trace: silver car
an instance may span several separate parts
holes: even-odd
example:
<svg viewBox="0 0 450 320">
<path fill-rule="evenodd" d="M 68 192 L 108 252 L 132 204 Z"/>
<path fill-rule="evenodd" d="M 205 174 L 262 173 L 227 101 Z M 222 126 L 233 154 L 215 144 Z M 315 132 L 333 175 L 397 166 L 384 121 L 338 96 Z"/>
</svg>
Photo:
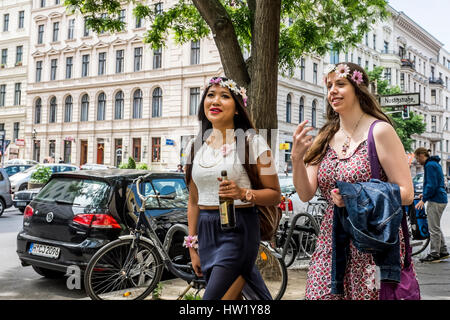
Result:
<svg viewBox="0 0 450 320">
<path fill-rule="evenodd" d="M 0 216 L 2 215 L 5 209 L 11 207 L 13 203 L 12 201 L 11 192 L 11 187 L 8 175 L 4 169 L 0 167 Z"/>
</svg>

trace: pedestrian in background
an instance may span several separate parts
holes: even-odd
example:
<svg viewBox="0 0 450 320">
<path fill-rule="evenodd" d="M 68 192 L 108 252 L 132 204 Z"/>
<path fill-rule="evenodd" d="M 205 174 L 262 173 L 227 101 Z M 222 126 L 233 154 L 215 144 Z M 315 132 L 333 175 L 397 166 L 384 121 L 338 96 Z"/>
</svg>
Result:
<svg viewBox="0 0 450 320">
<path fill-rule="evenodd" d="M 436 262 L 449 257 L 448 249 L 445 243 L 445 237 L 440 226 L 440 222 L 448 201 L 445 186 L 443 171 L 440 163 L 440 156 L 430 156 L 431 150 L 421 147 L 416 149 L 414 153 L 417 161 L 424 166 L 424 172 L 423 193 L 419 196 L 421 200 L 416 205 L 416 209 L 422 209 L 424 204 L 428 202 L 426 209 L 428 223 L 428 227 L 430 234 L 430 253 L 424 258 L 419 260 L 423 262 Z"/>
<path fill-rule="evenodd" d="M 332 280 L 332 254 L 333 212 L 334 206 L 344 207 L 345 203 L 336 186 L 337 180 L 352 183 L 369 181 L 371 177 L 370 159 L 368 153 L 368 140 L 369 129 L 375 121 L 382 120 L 373 126 L 373 135 L 379 160 L 382 168 L 381 180 L 399 185 L 402 204 L 408 205 L 413 202 L 413 186 L 405 152 L 402 144 L 394 129 L 390 120 L 382 111 L 376 98 L 370 93 L 368 76 L 360 66 L 346 62 L 330 68 L 326 71 L 327 103 L 327 121 L 314 140 L 308 133 L 315 128 L 306 127 L 307 120 L 302 122 L 295 131 L 293 138 L 292 160 L 294 184 L 301 200 L 307 202 L 314 196 L 318 187 L 327 200 L 328 205 L 321 224 L 315 250 L 310 261 L 307 279 L 305 298 L 309 300 L 379 300 L 379 293 L 375 262 L 371 254 L 358 251 L 350 240 L 349 256 L 343 283 L 344 295 L 331 294 Z M 401 228 L 399 232 L 400 246 L 400 260 L 402 267 L 405 259 L 405 243 Z"/>
</svg>

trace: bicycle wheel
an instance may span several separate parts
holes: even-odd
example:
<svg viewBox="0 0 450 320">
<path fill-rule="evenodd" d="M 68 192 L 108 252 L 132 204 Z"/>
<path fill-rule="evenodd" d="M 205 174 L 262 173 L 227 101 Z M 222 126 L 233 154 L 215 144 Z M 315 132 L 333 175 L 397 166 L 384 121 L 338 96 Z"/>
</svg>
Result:
<svg viewBox="0 0 450 320">
<path fill-rule="evenodd" d="M 258 256 L 256 260 L 256 265 L 266 285 L 274 300 L 280 300 L 284 294 L 287 286 L 287 269 L 284 262 L 281 258 L 277 258 L 270 249 L 263 244 L 260 244 Z"/>
<path fill-rule="evenodd" d="M 299 222 L 296 226 L 296 230 L 298 230 L 299 248 L 299 259 L 305 259 L 310 259 L 315 250 L 317 238 L 319 233 L 319 227 L 314 217 L 309 214 L 305 213 L 299 218 Z"/>
<path fill-rule="evenodd" d="M 84 277 L 85 289 L 90 298 L 97 300 L 138 300 L 143 299 L 149 295 L 156 287 L 160 280 L 162 275 L 163 267 L 161 258 L 155 247 L 148 243 L 143 241 L 135 244 L 134 248 L 130 247 L 134 239 L 117 239 L 100 249 L 91 259 L 87 266 Z"/>
<path fill-rule="evenodd" d="M 410 244 L 412 251 L 411 255 L 414 256 L 419 254 L 423 252 L 428 246 L 430 242 L 430 238 L 428 238 L 421 240 L 417 240 L 413 239 L 413 235 L 412 228 L 410 221 L 409 215 L 407 215 L 407 219 L 408 230 L 410 238 Z"/>
<path fill-rule="evenodd" d="M 288 245 L 286 254 L 284 258 L 284 261 L 286 268 L 290 267 L 293 263 L 294 262 L 298 252 L 297 246 L 294 240 L 292 239 L 291 239 Z M 280 251 L 281 252 L 284 246 L 284 242 L 280 248 L 278 248 Z"/>
</svg>

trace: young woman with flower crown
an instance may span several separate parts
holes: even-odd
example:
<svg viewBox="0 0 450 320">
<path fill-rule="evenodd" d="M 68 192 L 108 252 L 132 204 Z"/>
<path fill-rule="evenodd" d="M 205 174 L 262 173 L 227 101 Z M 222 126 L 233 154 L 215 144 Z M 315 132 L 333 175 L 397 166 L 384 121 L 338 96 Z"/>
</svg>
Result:
<svg viewBox="0 0 450 320">
<path fill-rule="evenodd" d="M 247 99 L 245 88 L 239 88 L 233 80 L 221 77 L 215 77 L 210 80 L 201 99 L 198 115 L 201 127 L 199 134 L 189 149 L 191 150 L 186 167 L 186 179 L 189 187 L 188 218 L 189 236 L 185 238 L 185 246 L 189 248 L 193 268 L 197 275 L 206 277 L 207 285 L 202 299 L 210 300 L 227 299 L 231 300 L 240 299 L 244 290 L 246 298 L 270 300 L 270 294 L 261 276 L 255 266 L 260 241 L 259 220 L 254 205 L 273 205 L 280 201 L 280 188 L 270 149 L 262 136 L 255 134 L 251 135 L 248 141 L 247 162 L 245 156 L 245 133 L 256 131 L 246 111 Z M 221 229 L 219 213 L 219 196 L 233 198 L 236 210 L 236 227 L 229 232 Z M 256 190 L 252 189 L 251 180 L 260 182 L 263 188 Z M 224 181 L 220 178 L 222 170 L 227 170 L 228 180 Z M 250 159 L 257 159 L 252 164 Z M 250 167 L 254 169 L 247 171 Z"/>
<path fill-rule="evenodd" d="M 404 148 L 389 119 L 382 111 L 375 97 L 370 93 L 368 76 L 362 68 L 352 63 L 342 63 L 336 66 L 332 64 L 326 71 L 325 81 L 327 89 L 327 121 L 314 139 L 308 133 L 314 128 L 306 127 L 307 121 L 300 123 L 293 136 L 293 148 L 292 152 L 294 185 L 302 201 L 309 201 L 319 188 L 328 201 L 328 206 L 321 225 L 315 251 L 311 259 L 308 273 L 306 289 L 306 299 L 343 299 L 356 300 L 369 299 L 374 300 L 379 299 L 379 285 L 376 275 L 376 267 L 371 254 L 361 253 L 350 243 L 350 255 L 344 279 L 344 295 L 331 295 L 332 239 L 333 206 L 346 206 L 336 186 L 336 181 L 345 181 L 351 183 L 369 181 L 371 177 L 367 140 L 370 126 L 374 123 L 373 132 L 377 154 L 382 168 L 381 176 L 383 180 L 399 185 L 402 202 L 405 206 L 412 203 L 414 195 L 412 181 Z M 402 266 L 405 253 L 405 245 L 401 230 L 399 229 L 401 258 Z"/>
</svg>

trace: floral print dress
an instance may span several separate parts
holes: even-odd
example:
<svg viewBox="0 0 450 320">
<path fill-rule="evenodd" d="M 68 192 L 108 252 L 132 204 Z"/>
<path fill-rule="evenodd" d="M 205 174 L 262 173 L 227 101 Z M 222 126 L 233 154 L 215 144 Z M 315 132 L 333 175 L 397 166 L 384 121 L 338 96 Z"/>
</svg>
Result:
<svg viewBox="0 0 450 320">
<path fill-rule="evenodd" d="M 325 156 L 319 165 L 318 174 L 318 185 L 323 195 L 329 202 L 321 224 L 315 250 L 310 261 L 307 280 L 305 299 L 310 300 L 379 300 L 379 285 L 377 285 L 376 267 L 372 255 L 358 251 L 350 241 L 350 254 L 344 279 L 344 295 L 331 294 L 332 241 L 333 208 L 334 204 L 331 199 L 330 191 L 336 187 L 336 181 L 343 181 L 351 183 L 369 181 L 371 177 L 367 140 L 363 140 L 352 153 L 345 158 L 339 159 L 335 150 L 329 146 Z M 405 246 L 401 229 L 399 229 L 400 241 L 400 254 L 402 267 L 405 254 Z M 386 176 L 383 172 L 381 180 L 387 181 Z"/>
</svg>

